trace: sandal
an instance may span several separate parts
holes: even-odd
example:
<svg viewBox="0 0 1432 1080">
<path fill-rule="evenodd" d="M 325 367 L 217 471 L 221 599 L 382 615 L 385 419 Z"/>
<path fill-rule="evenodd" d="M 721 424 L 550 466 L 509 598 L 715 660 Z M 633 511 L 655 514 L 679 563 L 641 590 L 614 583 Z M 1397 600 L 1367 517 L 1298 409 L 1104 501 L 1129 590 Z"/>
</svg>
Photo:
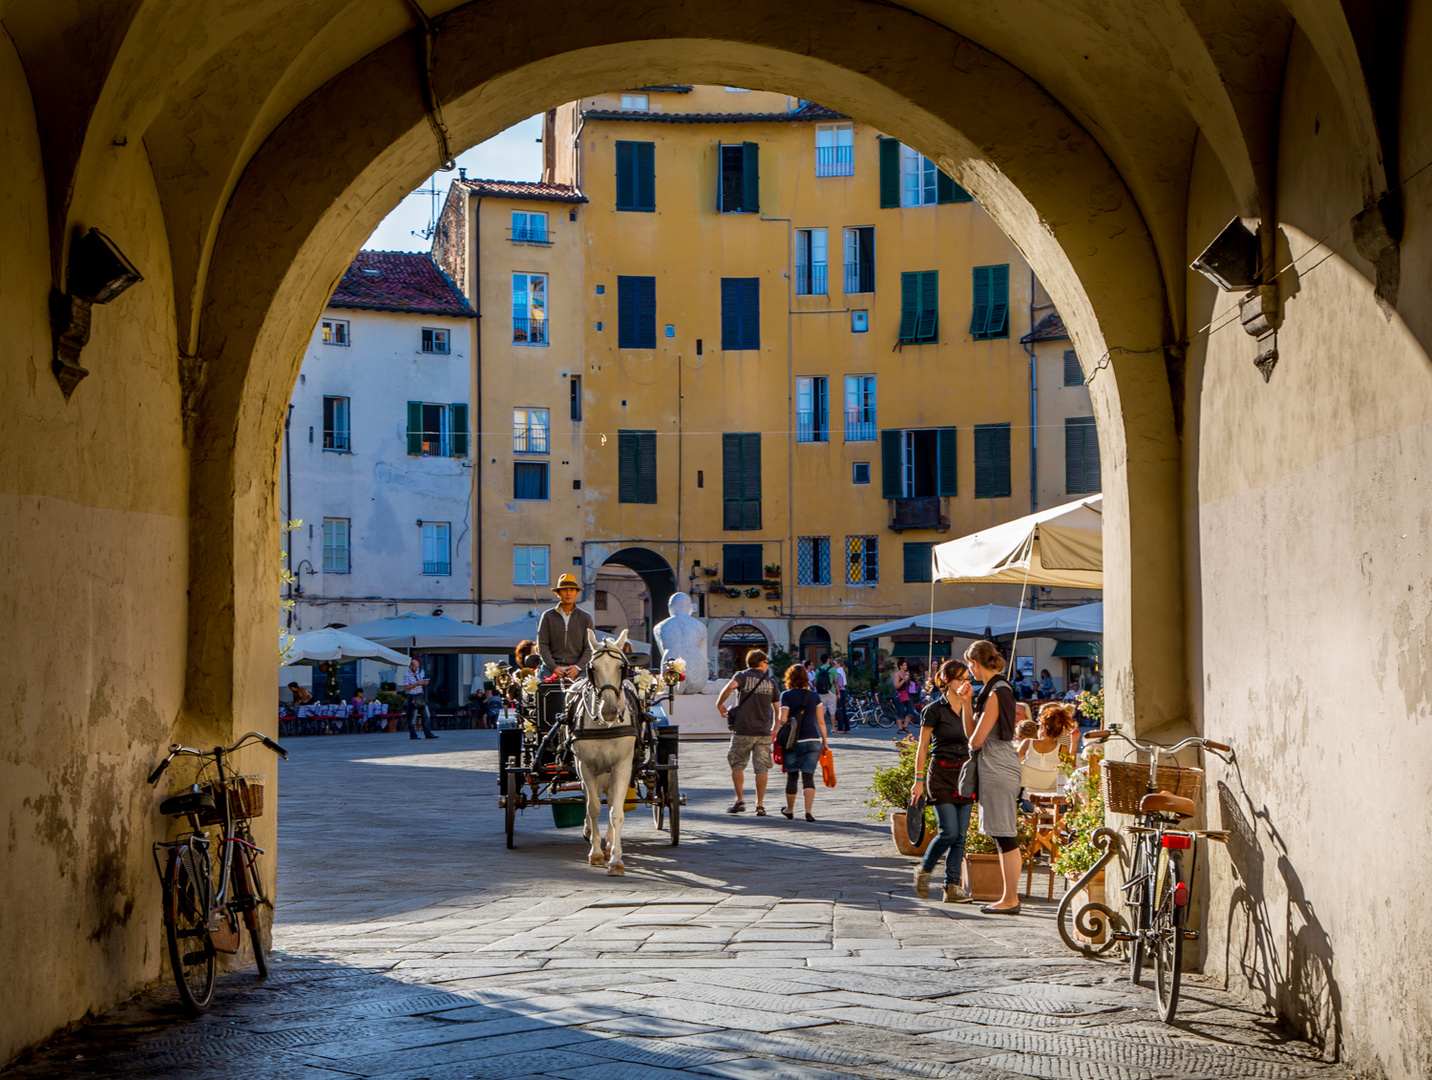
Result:
<svg viewBox="0 0 1432 1080">
<path fill-rule="evenodd" d="M 807 812 L 805 815 L 805 820 L 808 822 L 815 822 L 816 819 L 814 817 L 811 813 Z"/>
<path fill-rule="evenodd" d="M 767 816 L 764 806 L 758 804 L 755 811 L 755 816 L 759 816 L 762 817 Z"/>
<path fill-rule="evenodd" d="M 727 814 L 736 814 L 744 811 L 745 807 L 744 801 L 739 800 L 727 809 Z"/>
<path fill-rule="evenodd" d="M 793 811 L 789 809 L 782 808 L 780 812 L 787 820 L 793 820 Z"/>
</svg>

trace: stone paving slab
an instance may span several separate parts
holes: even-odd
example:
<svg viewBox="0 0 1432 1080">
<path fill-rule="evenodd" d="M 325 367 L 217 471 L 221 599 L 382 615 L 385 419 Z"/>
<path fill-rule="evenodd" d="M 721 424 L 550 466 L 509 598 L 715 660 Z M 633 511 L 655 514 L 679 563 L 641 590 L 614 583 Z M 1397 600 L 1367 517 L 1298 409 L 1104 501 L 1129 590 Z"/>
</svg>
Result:
<svg viewBox="0 0 1432 1080">
<path fill-rule="evenodd" d="M 866 818 L 864 778 L 893 752 L 888 736 L 864 732 L 835 739 L 840 785 L 817 791 L 817 823 L 723 813 L 731 797 L 721 744 L 682 744 L 682 844 L 673 849 L 642 807 L 626 819 L 627 876 L 615 880 L 587 864 L 579 830 L 555 829 L 545 807 L 518 816 L 516 849 L 506 850 L 496 796 L 494 732 L 445 732 L 438 744 L 377 735 L 298 739 L 278 785 L 281 863 L 271 976 L 260 982 L 251 969 L 221 976 L 210 1014 L 185 1019 L 172 989 L 161 984 L 122 1008 L 0 1072 L 0 1080 L 119 1078 L 294 1080 L 765 1080 L 950 1078 L 954 1080 L 1205 1080 L 1349 1080 L 1348 1074 L 1196 975 L 1187 979 L 1177 1028 L 1156 1021 L 1151 988 L 1130 986 L 1121 962 L 1080 959 L 1058 943 L 1050 900 L 1026 899 L 1024 917 L 992 917 L 910 893 L 911 862 L 894 854 L 887 824 Z M 373 806 L 401 807 L 399 814 L 373 815 Z"/>
</svg>

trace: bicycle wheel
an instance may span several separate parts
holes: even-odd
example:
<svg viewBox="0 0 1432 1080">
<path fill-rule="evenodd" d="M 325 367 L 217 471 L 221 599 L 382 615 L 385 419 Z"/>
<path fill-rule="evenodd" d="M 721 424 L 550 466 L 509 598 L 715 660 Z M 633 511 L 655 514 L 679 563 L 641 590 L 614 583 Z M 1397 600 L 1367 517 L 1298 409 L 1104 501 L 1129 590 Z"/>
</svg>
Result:
<svg viewBox="0 0 1432 1080">
<path fill-rule="evenodd" d="M 1155 890 L 1157 905 L 1154 912 L 1151 939 L 1155 972 L 1155 979 L 1160 1018 L 1164 1023 L 1171 1023 L 1177 1009 L 1181 979 L 1183 940 L 1182 928 L 1178 924 L 1178 910 L 1175 904 L 1175 888 L 1182 880 L 1181 855 L 1164 849 L 1160 853 Z"/>
<path fill-rule="evenodd" d="M 515 771 L 509 771 L 506 776 L 505 811 L 506 847 L 510 849 L 514 847 L 515 816 L 518 796 L 517 775 Z"/>
<path fill-rule="evenodd" d="M 173 851 L 165 876 L 164 903 L 164 921 L 169 956 L 177 989 L 186 1007 L 196 1015 L 206 1011 L 212 999 L 216 973 L 216 956 L 206 927 L 210 893 L 209 859 L 206 853 L 190 845 Z"/>
<path fill-rule="evenodd" d="M 889 728 L 895 726 L 897 719 L 895 713 L 894 707 L 887 702 L 882 701 L 875 715 L 875 722 L 878 727 L 883 728 Z"/>
<path fill-rule="evenodd" d="M 1148 905 L 1149 892 L 1148 883 L 1148 858 L 1145 838 L 1140 837 L 1135 849 L 1135 856 L 1130 879 L 1131 884 L 1126 895 L 1126 905 L 1129 909 L 1133 940 L 1129 945 L 1130 982 L 1139 985 L 1143 967 L 1145 950 L 1144 932 L 1149 928 Z"/>
<path fill-rule="evenodd" d="M 234 860 L 231 886 L 235 903 L 243 913 L 250 937 L 259 977 L 266 978 L 268 974 L 268 965 L 259 910 L 262 903 L 261 891 L 258 887 L 258 871 L 252 864 L 252 853 L 238 855 Z"/>
<path fill-rule="evenodd" d="M 665 774 L 658 772 L 651 799 L 651 804 L 654 826 L 659 830 L 663 830 L 665 823 L 665 811 L 666 787 Z"/>
</svg>

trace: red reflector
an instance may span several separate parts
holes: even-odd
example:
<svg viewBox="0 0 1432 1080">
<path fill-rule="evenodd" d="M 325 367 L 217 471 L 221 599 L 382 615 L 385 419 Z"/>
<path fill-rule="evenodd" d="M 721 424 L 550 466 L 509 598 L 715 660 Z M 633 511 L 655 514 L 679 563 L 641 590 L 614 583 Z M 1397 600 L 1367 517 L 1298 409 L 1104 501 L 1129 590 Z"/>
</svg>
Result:
<svg viewBox="0 0 1432 1080">
<path fill-rule="evenodd" d="M 1162 846 L 1169 849 L 1184 850 L 1191 848 L 1193 841 L 1193 836 L 1186 834 L 1165 834 L 1162 838 Z"/>
<path fill-rule="evenodd" d="M 1174 893 L 1174 902 L 1176 906 L 1183 907 L 1187 905 L 1188 901 L 1188 889 L 1185 883 L 1180 882 L 1176 885 Z"/>
</svg>

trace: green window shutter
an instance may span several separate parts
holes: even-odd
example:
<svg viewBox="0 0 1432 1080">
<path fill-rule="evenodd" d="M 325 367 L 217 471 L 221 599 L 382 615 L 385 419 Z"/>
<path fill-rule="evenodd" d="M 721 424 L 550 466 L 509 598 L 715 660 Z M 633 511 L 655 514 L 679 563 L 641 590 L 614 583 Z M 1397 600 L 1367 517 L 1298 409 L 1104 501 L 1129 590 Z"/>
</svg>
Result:
<svg viewBox="0 0 1432 1080">
<path fill-rule="evenodd" d="M 1092 417 L 1066 418 L 1066 493 L 1071 494 L 1085 494 L 1099 491 L 1101 481 L 1096 422 Z"/>
<path fill-rule="evenodd" d="M 902 343 L 915 341 L 917 332 L 919 318 L 920 274 L 916 272 L 901 272 L 901 318 L 898 339 Z"/>
<path fill-rule="evenodd" d="M 722 278 L 721 285 L 722 350 L 747 350 L 760 348 L 759 278 Z"/>
<path fill-rule="evenodd" d="M 654 277 L 618 276 L 618 348 L 651 349 L 656 348 Z"/>
<path fill-rule="evenodd" d="M 466 457 L 468 453 L 469 436 L 468 427 L 468 405 L 464 403 L 451 403 L 451 456 L 456 457 Z"/>
<path fill-rule="evenodd" d="M 655 210 L 654 167 L 654 142 L 636 143 L 636 209 L 649 212 Z"/>
<path fill-rule="evenodd" d="M 1082 385 L 1084 380 L 1082 369 L 1075 350 L 1065 350 L 1063 355 L 1064 363 L 1064 386 L 1075 386 Z"/>
<path fill-rule="evenodd" d="M 942 204 L 956 203 L 973 201 L 968 192 L 942 171 L 938 171 L 937 176 L 937 203 Z"/>
<path fill-rule="evenodd" d="M 916 332 L 916 340 L 923 342 L 937 341 L 938 335 L 938 271 L 930 271 L 920 274 L 919 314 Z"/>
<path fill-rule="evenodd" d="M 990 303 L 990 267 L 974 267 L 973 272 L 973 297 L 970 334 L 977 339 L 984 337 L 989 315 Z"/>
<path fill-rule="evenodd" d="M 928 582 L 932 581 L 932 556 L 933 542 L 907 542 L 903 544 L 904 583 Z"/>
<path fill-rule="evenodd" d="M 1008 337 L 1009 289 L 1009 268 L 1007 264 L 988 268 L 990 272 L 990 311 L 985 335 L 991 338 Z"/>
<path fill-rule="evenodd" d="M 730 531 L 757 530 L 761 529 L 761 437 L 759 433 L 724 433 L 723 438 L 723 529 Z"/>
<path fill-rule="evenodd" d="M 975 425 L 975 498 L 1009 497 L 1010 493 L 1010 424 Z"/>
<path fill-rule="evenodd" d="M 956 496 L 958 492 L 957 478 L 956 427 L 944 427 L 937 429 L 937 495 L 942 496 Z"/>
<path fill-rule="evenodd" d="M 900 204 L 900 144 L 897 139 L 883 137 L 879 138 L 880 208 L 898 208 Z"/>
<path fill-rule="evenodd" d="M 639 432 L 618 430 L 618 462 L 619 468 L 618 487 L 619 503 L 637 503 L 638 447 Z"/>
<path fill-rule="evenodd" d="M 741 349 L 760 349 L 760 325 L 759 278 L 745 278 L 742 285 L 740 325 Z"/>
<path fill-rule="evenodd" d="M 742 528 L 746 530 L 758 530 L 762 527 L 761 512 L 761 433 L 746 433 L 741 436 L 742 514 Z"/>
<path fill-rule="evenodd" d="M 1092 421 L 1085 426 L 1084 437 L 1084 478 L 1085 492 L 1091 493 L 1102 491 L 1101 466 L 1097 427 L 1098 426 Z"/>
<path fill-rule="evenodd" d="M 888 499 L 901 498 L 904 491 L 903 476 L 902 431 L 898 429 L 887 429 L 880 432 L 882 464 L 882 498 Z"/>
<path fill-rule="evenodd" d="M 637 446 L 637 502 L 655 504 L 657 497 L 656 431 L 646 431 L 640 433 Z"/>
<path fill-rule="evenodd" d="M 723 479 L 723 529 L 729 531 L 739 530 L 741 526 L 741 435 L 733 433 L 723 433 L 722 440 Z"/>
<path fill-rule="evenodd" d="M 635 143 L 618 140 L 615 144 L 616 158 L 616 209 L 621 210 L 631 210 L 636 208 L 635 179 Z"/>
<path fill-rule="evenodd" d="M 758 144 L 753 142 L 743 142 L 743 182 L 742 211 L 750 213 L 759 213 L 759 189 Z"/>
<path fill-rule="evenodd" d="M 423 438 L 422 427 L 423 421 L 422 417 L 423 409 L 421 402 L 408 401 L 407 406 L 407 453 L 411 456 L 421 456 Z"/>
<path fill-rule="evenodd" d="M 740 279 L 730 278 L 722 278 L 721 283 L 721 316 L 722 339 L 721 349 L 732 350 L 739 348 L 740 334 Z"/>
</svg>

